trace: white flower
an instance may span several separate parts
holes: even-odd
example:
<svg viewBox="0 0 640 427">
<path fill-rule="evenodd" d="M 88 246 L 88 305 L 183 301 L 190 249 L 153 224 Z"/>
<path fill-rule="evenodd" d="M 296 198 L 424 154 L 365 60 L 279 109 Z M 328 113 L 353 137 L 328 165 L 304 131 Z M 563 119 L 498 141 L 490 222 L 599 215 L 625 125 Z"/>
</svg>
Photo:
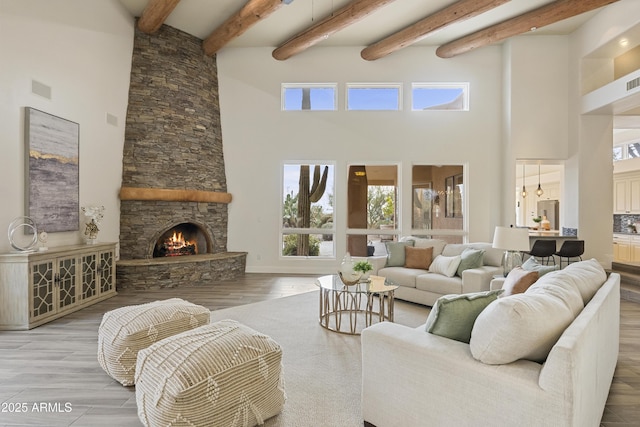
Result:
<svg viewBox="0 0 640 427">
<path fill-rule="evenodd" d="M 87 206 L 82 208 L 83 213 L 86 217 L 91 219 L 94 224 L 100 224 L 100 221 L 103 220 L 105 207 L 103 206 Z"/>
</svg>

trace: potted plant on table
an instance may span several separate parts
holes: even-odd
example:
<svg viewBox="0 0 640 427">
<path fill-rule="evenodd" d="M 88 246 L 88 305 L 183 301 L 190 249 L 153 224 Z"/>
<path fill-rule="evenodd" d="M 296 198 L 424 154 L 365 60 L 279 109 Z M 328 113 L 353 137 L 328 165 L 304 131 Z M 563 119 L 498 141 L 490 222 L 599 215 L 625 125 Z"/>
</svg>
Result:
<svg viewBox="0 0 640 427">
<path fill-rule="evenodd" d="M 536 216 L 538 217 L 533 217 L 532 219 L 536 224 L 535 229 L 538 229 L 542 220 L 542 217 L 540 216 Z"/>
<path fill-rule="evenodd" d="M 373 266 L 372 265 L 369 261 L 363 260 L 364 261 L 359 261 L 354 264 L 353 269 L 353 270 L 357 272 L 361 272 L 361 279 L 368 279 L 370 273 L 369 272 L 373 270 Z"/>
</svg>

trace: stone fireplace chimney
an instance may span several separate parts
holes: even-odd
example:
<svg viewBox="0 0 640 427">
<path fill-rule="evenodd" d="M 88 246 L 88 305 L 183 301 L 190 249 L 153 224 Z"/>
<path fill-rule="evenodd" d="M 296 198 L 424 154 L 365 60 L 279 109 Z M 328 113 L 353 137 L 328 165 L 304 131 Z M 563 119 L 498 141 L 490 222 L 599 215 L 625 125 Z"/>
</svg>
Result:
<svg viewBox="0 0 640 427">
<path fill-rule="evenodd" d="M 134 45 L 123 158 L 123 172 L 121 193 L 120 256 L 117 273 L 119 287 L 159 287 L 187 284 L 203 284 L 212 280 L 232 278 L 244 272 L 246 253 L 227 253 L 228 204 L 232 196 L 227 193 L 218 97 L 216 57 L 208 57 L 202 51 L 201 40 L 163 24 L 157 33 L 149 35 L 136 30 Z M 158 257 L 157 242 L 171 230 L 180 225 L 200 231 L 198 250 L 180 251 L 169 260 Z M 158 274 L 149 274 L 150 265 Z"/>
</svg>

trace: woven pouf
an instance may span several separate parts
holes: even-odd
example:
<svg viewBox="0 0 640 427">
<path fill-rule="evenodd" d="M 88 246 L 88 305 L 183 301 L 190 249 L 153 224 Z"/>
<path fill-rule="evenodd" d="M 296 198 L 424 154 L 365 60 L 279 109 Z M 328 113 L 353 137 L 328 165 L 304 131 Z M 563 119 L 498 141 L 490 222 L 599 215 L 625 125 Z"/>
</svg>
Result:
<svg viewBox="0 0 640 427">
<path fill-rule="evenodd" d="M 284 383 L 281 364 L 282 351 L 279 345 L 271 338 L 233 320 L 224 320 L 167 338 L 139 352 L 136 369 L 136 397 L 139 418 L 145 426 L 197 426 L 248 427 L 263 424 L 265 420 L 281 412 L 285 400 Z"/>
<path fill-rule="evenodd" d="M 210 320 L 210 311 L 204 307 L 176 298 L 132 306 L 128 306 L 113 310 L 104 314 L 98 333 L 98 360 L 100 365 L 106 373 L 123 385 L 128 386 L 134 384 L 135 369 L 138 352 L 167 337 L 208 324 Z"/>
</svg>

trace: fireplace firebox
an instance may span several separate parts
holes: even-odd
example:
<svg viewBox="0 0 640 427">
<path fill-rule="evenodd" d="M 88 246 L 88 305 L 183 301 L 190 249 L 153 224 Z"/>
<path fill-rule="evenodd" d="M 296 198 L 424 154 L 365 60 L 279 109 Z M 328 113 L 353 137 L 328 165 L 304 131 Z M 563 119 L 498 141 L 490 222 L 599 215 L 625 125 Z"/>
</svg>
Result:
<svg viewBox="0 0 640 427">
<path fill-rule="evenodd" d="M 167 257 L 186 256 L 210 253 L 210 245 L 206 234 L 198 225 L 191 223 L 182 223 L 174 226 L 163 232 L 156 242 L 153 252 L 153 258 Z"/>
</svg>

